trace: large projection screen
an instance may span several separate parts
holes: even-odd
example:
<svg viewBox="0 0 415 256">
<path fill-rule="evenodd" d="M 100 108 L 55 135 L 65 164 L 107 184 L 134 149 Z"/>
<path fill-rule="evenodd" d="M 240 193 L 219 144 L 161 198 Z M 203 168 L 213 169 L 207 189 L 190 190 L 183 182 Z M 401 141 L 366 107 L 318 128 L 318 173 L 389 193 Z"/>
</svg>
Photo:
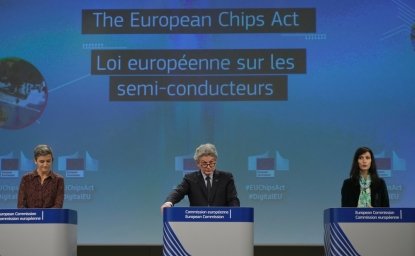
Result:
<svg viewBox="0 0 415 256">
<path fill-rule="evenodd" d="M 365 1 L 146 1 L 20 1 L 2 0 L 0 6 L 0 208 L 16 208 L 18 185 L 23 174 L 34 169 L 32 149 L 38 144 L 49 144 L 54 150 L 54 170 L 65 177 L 65 208 L 78 210 L 78 244 L 157 245 L 162 243 L 162 218 L 160 207 L 168 193 L 179 183 L 185 173 L 194 170 L 193 153 L 198 145 L 209 142 L 217 146 L 219 156 L 217 169 L 233 172 L 242 206 L 255 208 L 255 245 L 323 245 L 323 212 L 325 208 L 340 207 L 340 191 L 343 180 L 348 177 L 354 152 L 358 146 L 368 146 L 374 151 L 380 175 L 386 180 L 392 207 L 415 207 L 414 171 L 415 137 L 415 3 L 407 0 Z M 184 199 L 178 206 L 189 206 Z"/>
</svg>

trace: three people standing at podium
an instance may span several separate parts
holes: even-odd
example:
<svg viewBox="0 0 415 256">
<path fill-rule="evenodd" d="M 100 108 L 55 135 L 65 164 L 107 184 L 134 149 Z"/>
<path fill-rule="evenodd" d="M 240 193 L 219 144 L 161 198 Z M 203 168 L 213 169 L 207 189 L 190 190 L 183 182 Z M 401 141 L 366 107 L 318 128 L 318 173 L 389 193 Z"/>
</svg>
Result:
<svg viewBox="0 0 415 256">
<path fill-rule="evenodd" d="M 17 208 L 62 208 L 64 199 L 64 178 L 60 175 L 52 171 L 53 155 L 51 147 L 47 145 L 37 145 L 34 149 L 34 160 L 36 167 L 36 169 L 28 173 L 23 176 L 19 187 Z"/>
<path fill-rule="evenodd" d="M 350 177 L 344 181 L 341 191 L 341 203 L 342 207 L 389 207 L 389 198 L 386 184 L 384 180 L 378 176 L 376 164 L 372 149 L 365 147 L 359 147 L 355 152 L 350 173 Z"/>
<path fill-rule="evenodd" d="M 200 145 L 195 151 L 194 158 L 199 169 L 199 170 L 186 174 L 183 178 L 182 182 L 169 194 L 161 208 L 161 210 L 166 207 L 171 207 L 179 202 L 187 195 L 189 200 L 190 206 L 233 206 L 238 207 L 240 204 L 233 176 L 230 172 L 221 171 L 216 169 L 217 160 L 218 156 L 216 148 L 213 144 L 208 143 Z"/>
</svg>

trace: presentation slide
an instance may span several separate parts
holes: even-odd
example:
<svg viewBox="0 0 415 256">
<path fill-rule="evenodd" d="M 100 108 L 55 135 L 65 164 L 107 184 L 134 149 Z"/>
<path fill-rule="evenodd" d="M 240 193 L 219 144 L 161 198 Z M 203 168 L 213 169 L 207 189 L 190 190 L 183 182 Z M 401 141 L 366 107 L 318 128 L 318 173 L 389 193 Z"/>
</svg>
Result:
<svg viewBox="0 0 415 256">
<path fill-rule="evenodd" d="M 357 1 L 258 0 L 254 1 L 221 0 L 65 1 L 22 1 L 2 0 L 0 7 L 0 208 L 16 208 L 20 180 L 24 174 L 34 170 L 33 149 L 38 144 L 50 144 L 54 153 L 53 170 L 65 178 L 65 208 L 78 211 L 78 245 L 162 245 L 162 216 L 160 208 L 170 191 L 178 185 L 186 173 L 197 170 L 192 154 L 200 144 L 213 143 L 218 149 L 217 170 L 233 172 L 241 206 L 254 208 L 254 245 L 324 245 L 323 213 L 325 209 L 340 207 L 343 180 L 348 178 L 355 150 L 362 145 L 373 149 L 379 174 L 387 184 L 391 207 L 415 207 L 415 117 L 415 2 L 408 0 Z M 189 203 L 186 197 L 176 207 L 187 207 Z"/>
</svg>

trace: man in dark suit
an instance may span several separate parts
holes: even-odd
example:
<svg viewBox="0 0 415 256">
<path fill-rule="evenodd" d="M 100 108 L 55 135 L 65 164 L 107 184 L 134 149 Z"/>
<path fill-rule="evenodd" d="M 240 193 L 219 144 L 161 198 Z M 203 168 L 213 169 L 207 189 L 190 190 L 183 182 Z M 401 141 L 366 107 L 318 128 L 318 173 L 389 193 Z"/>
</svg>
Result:
<svg viewBox="0 0 415 256">
<path fill-rule="evenodd" d="M 209 143 L 200 145 L 195 151 L 194 158 L 199 169 L 199 170 L 185 175 L 181 183 L 169 194 L 161 208 L 170 207 L 179 202 L 187 195 L 191 206 L 240 206 L 240 202 L 237 195 L 237 192 L 232 174 L 228 172 L 220 171 L 216 169 L 217 153 L 215 146 Z"/>
</svg>

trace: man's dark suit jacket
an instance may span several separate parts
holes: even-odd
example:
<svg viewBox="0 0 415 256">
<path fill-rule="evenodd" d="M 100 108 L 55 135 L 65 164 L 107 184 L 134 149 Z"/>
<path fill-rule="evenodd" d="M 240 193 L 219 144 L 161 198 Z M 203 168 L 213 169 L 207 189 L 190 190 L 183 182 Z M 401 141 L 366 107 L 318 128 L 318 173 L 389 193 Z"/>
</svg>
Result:
<svg viewBox="0 0 415 256">
<path fill-rule="evenodd" d="M 343 185 L 341 191 L 342 199 L 341 201 L 342 207 L 357 207 L 360 193 L 360 186 L 359 182 L 355 182 L 350 178 L 343 181 Z M 381 178 L 376 182 L 372 182 L 370 186 L 371 192 L 371 201 L 372 207 L 389 207 L 389 200 L 388 193 L 385 181 Z"/>
<path fill-rule="evenodd" d="M 209 200 L 207 194 L 207 190 L 203 176 L 200 170 L 185 175 L 182 181 L 170 194 L 165 201 L 175 204 L 179 202 L 187 195 L 191 206 L 240 206 L 240 202 L 237 196 L 237 192 L 232 173 L 215 170 L 213 174 L 212 183 L 212 187 Z"/>
</svg>

